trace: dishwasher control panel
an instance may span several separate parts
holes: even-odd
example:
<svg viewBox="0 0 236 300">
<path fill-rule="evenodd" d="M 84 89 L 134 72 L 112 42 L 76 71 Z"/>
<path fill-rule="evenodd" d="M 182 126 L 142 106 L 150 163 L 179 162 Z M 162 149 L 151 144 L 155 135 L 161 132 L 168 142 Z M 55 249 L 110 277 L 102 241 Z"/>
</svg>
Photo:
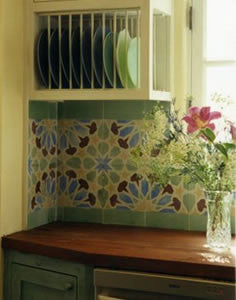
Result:
<svg viewBox="0 0 236 300">
<path fill-rule="evenodd" d="M 236 300 L 236 287 L 235 283 L 210 280 L 189 277 L 177 276 L 140 272 L 123 271 L 104 269 L 94 269 L 95 294 L 95 300 L 149 300 L 200 300 Z"/>
</svg>

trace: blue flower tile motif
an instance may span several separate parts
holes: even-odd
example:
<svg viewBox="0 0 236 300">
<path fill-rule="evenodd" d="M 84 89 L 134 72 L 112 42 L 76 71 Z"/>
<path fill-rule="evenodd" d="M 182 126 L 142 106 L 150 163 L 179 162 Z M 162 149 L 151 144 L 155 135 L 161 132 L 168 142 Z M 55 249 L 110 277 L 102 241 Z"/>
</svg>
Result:
<svg viewBox="0 0 236 300">
<path fill-rule="evenodd" d="M 82 201 L 86 199 L 88 193 L 85 191 L 81 191 L 79 192 L 75 195 L 75 196 L 73 200 L 78 201 Z M 88 207 L 88 204 L 87 205 Z"/>
<path fill-rule="evenodd" d="M 66 186 L 67 180 L 65 175 L 62 175 L 59 179 L 59 186 L 61 191 L 64 192 L 66 188 Z"/>
<path fill-rule="evenodd" d="M 160 187 L 157 183 L 153 188 L 151 192 L 151 198 L 152 200 L 156 198 L 160 193 Z"/>
<path fill-rule="evenodd" d="M 35 137 L 35 142 L 36 146 L 38 149 L 42 149 L 44 156 L 45 156 L 49 153 L 50 153 L 54 156 L 56 150 L 57 144 L 57 124 L 56 120 L 50 120 L 44 119 L 42 120 L 33 120 L 32 123 L 32 131 Z"/>
<path fill-rule="evenodd" d="M 135 144 L 137 140 L 137 129 L 134 125 L 134 121 L 120 121 L 106 120 L 102 121 L 90 120 L 84 122 L 73 120 L 64 120 L 61 124 L 62 129 L 59 129 L 59 151 L 64 153 L 61 159 L 63 160 L 62 170 L 63 175 L 59 178 L 59 189 L 62 194 L 61 198 L 65 197 L 75 206 L 80 205 L 87 200 L 91 206 L 95 202 L 94 197 L 87 192 L 86 196 L 80 194 L 72 196 L 68 189 L 70 183 L 68 182 L 66 172 L 73 171 L 76 178 L 82 178 L 90 185 L 96 182 L 97 186 L 94 191 L 95 184 L 93 187 L 93 193 L 99 195 L 99 188 L 111 185 L 117 185 L 121 177 L 120 172 L 134 168 L 127 160 L 130 156 L 128 151 L 130 147 L 126 141 L 131 140 L 131 145 Z M 104 206 L 104 198 L 99 196 L 97 200 Z M 81 141 L 86 145 L 82 152 Z M 75 203 L 73 196 L 80 200 Z M 79 136 L 76 130 L 81 131 Z M 135 187 L 132 188 L 135 194 Z M 86 144 L 86 137 L 88 142 Z M 75 162 L 77 159 L 77 165 Z M 122 202 L 121 198 L 119 201 Z"/>
<path fill-rule="evenodd" d="M 134 134 L 131 138 L 129 142 L 130 149 L 131 148 L 136 147 L 137 146 L 140 139 L 140 135 L 138 132 Z"/>
<path fill-rule="evenodd" d="M 158 202 L 158 205 L 165 205 L 170 204 L 171 200 L 172 200 L 172 196 L 170 195 L 165 195 L 165 196 L 161 198 Z"/>
<path fill-rule="evenodd" d="M 169 213 L 167 214 L 171 213 L 174 214 L 172 213 L 176 213 L 174 209 L 168 208 L 166 208 L 159 211 L 163 213 Z"/>
<path fill-rule="evenodd" d="M 146 196 L 149 190 L 149 184 L 147 180 L 142 180 L 141 187 L 142 193 L 145 197 Z"/>
<path fill-rule="evenodd" d="M 132 198 L 128 195 L 124 193 L 121 193 L 119 196 L 120 200 L 124 202 L 125 204 L 133 206 L 133 202 Z"/>
<path fill-rule="evenodd" d="M 129 189 L 134 196 L 138 198 L 139 197 L 139 193 L 138 189 L 134 183 L 129 183 L 128 188 L 129 186 Z"/>
<path fill-rule="evenodd" d="M 118 120 L 112 120 L 108 126 L 109 128 L 110 126 L 110 132 L 111 136 L 117 136 L 117 142 L 120 147 L 121 148 L 125 149 L 129 149 L 136 146 L 138 143 L 140 139 L 140 135 L 137 127 L 136 126 L 137 122 L 128 120 L 127 121 L 123 120 L 124 121 Z"/>
<path fill-rule="evenodd" d="M 112 169 L 109 165 L 109 163 L 111 160 L 112 159 L 107 156 L 103 158 L 100 157 L 96 158 L 97 163 L 96 170 L 97 168 L 98 172 L 101 172 L 103 169 L 106 173 L 107 172 Z"/>
<path fill-rule="evenodd" d="M 76 151 L 71 150 L 71 148 L 75 149 L 75 150 L 84 148 L 88 146 L 90 142 L 91 136 L 96 135 L 97 133 L 97 126 L 96 122 L 89 120 L 79 120 L 73 119 L 71 120 L 65 120 L 59 121 L 58 136 L 59 136 L 58 141 L 59 139 L 59 150 L 61 151 L 65 151 L 70 155 L 74 155 Z"/>
<path fill-rule="evenodd" d="M 125 137 L 131 133 L 134 129 L 134 126 L 127 126 L 129 127 L 124 127 L 124 128 L 120 130 L 120 135 L 121 137 Z"/>
<path fill-rule="evenodd" d="M 67 199 L 67 204 L 69 199 L 70 205 L 71 205 L 75 207 L 82 207 L 91 208 L 95 206 L 97 206 L 97 198 L 96 194 L 92 193 L 90 190 L 90 186 L 87 180 L 84 179 L 79 177 L 73 170 L 67 170 L 64 174 L 60 174 L 58 180 L 58 195 L 60 198 Z"/>
<path fill-rule="evenodd" d="M 43 119 L 37 120 L 33 119 L 29 121 L 28 152 L 27 170 L 28 172 L 28 185 L 29 213 L 33 211 L 38 211 L 43 208 L 56 207 L 57 203 L 57 190 L 56 173 L 57 163 L 55 158 L 57 154 L 57 121 L 54 119 Z"/>
<path fill-rule="evenodd" d="M 38 210 L 38 208 L 48 207 L 51 205 L 56 206 L 57 193 L 57 189 L 56 178 L 44 172 L 42 178 L 36 182 L 36 184 L 31 184 L 31 189 L 29 195 L 29 203 L 30 205 L 29 210 L 32 211 Z"/>
<path fill-rule="evenodd" d="M 67 148 L 68 144 L 67 142 L 67 138 L 65 134 L 62 134 L 60 137 L 59 141 L 59 145 L 60 149 L 65 150 L 63 149 Z"/>
<path fill-rule="evenodd" d="M 117 186 L 117 192 L 112 194 L 109 199 L 111 207 L 119 209 L 125 207 L 130 210 L 149 211 L 154 211 L 166 213 L 177 213 L 181 206 L 181 202 L 177 198 L 173 196 L 172 190 L 170 186 L 163 190 L 158 184 L 151 184 L 145 177 L 140 177 L 136 174 L 131 174 L 129 180 L 124 180 L 119 182 Z"/>
<path fill-rule="evenodd" d="M 35 198 L 35 202 L 41 205 L 42 205 L 44 201 L 41 195 L 37 195 Z"/>
<path fill-rule="evenodd" d="M 32 175 L 33 170 L 32 167 L 32 159 L 29 155 L 28 159 L 27 168 L 28 166 L 28 171 L 29 175 Z"/>
<path fill-rule="evenodd" d="M 27 166 L 29 181 L 29 210 L 34 211 L 57 204 L 57 198 L 61 206 L 67 206 L 85 208 L 110 208 L 122 210 L 152 211 L 166 213 L 188 213 L 182 196 L 186 191 L 197 194 L 195 186 L 184 186 L 180 178 L 173 178 L 170 183 L 163 189 L 157 184 L 152 184 L 147 178 L 138 176 L 138 171 L 133 162 L 129 152 L 141 142 L 140 131 L 143 120 L 88 120 L 66 119 L 57 121 L 44 119 L 46 120 L 30 120 L 29 125 L 29 152 Z M 204 214 L 206 210 L 204 200 L 199 192 L 192 204 L 192 213 Z M 49 162 L 54 157 L 59 164 L 55 166 Z"/>
<path fill-rule="evenodd" d="M 127 124 L 131 122 L 130 120 L 117 120 L 118 123 L 123 124 Z"/>
<path fill-rule="evenodd" d="M 78 186 L 78 181 L 76 180 L 72 180 L 70 184 L 69 185 L 68 190 L 69 194 L 73 194 Z"/>
</svg>

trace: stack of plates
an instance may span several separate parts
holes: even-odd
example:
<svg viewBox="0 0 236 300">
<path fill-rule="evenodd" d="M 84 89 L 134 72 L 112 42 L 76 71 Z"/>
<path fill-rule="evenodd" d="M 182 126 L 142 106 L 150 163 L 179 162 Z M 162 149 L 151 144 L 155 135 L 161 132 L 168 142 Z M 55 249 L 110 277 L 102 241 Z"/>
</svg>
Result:
<svg viewBox="0 0 236 300">
<path fill-rule="evenodd" d="M 48 29 L 43 29 L 40 33 L 37 42 L 37 65 L 39 77 L 42 85 L 49 88 L 49 77 L 51 81 L 51 88 L 59 88 L 60 79 L 62 88 L 81 88 L 83 83 L 83 88 L 103 88 L 101 87 L 110 88 L 114 87 L 119 88 L 134 88 L 138 86 L 138 74 L 139 70 L 138 65 L 138 48 L 140 43 L 139 39 L 130 37 L 129 31 L 126 28 L 118 33 L 113 33 L 107 28 L 104 29 L 100 26 L 97 27 L 93 36 L 91 33 L 91 27 L 87 26 L 83 31 L 81 40 L 80 28 L 73 29 L 71 39 L 69 37 L 69 29 L 62 29 L 61 34 L 61 41 L 59 45 L 59 29 L 51 30 L 50 35 L 50 49 L 48 49 Z M 60 68 L 61 69 L 61 80 L 60 78 Z M 70 56 L 70 48 L 71 50 L 71 59 Z M 71 48 L 69 44 L 71 40 Z"/>
</svg>

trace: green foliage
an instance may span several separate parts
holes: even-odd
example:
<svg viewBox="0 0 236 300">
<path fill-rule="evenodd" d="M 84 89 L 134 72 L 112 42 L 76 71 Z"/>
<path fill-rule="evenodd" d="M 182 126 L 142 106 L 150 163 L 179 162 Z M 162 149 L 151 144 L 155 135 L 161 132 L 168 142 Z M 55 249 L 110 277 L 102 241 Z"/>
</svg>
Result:
<svg viewBox="0 0 236 300">
<path fill-rule="evenodd" d="M 132 151 L 133 158 L 141 174 L 146 174 L 151 181 L 159 184 L 163 187 L 168 184 L 173 176 L 183 176 L 186 183 L 199 183 L 207 190 L 217 190 L 232 191 L 236 189 L 236 147 L 233 143 L 228 143 L 219 142 L 214 132 L 209 128 L 202 129 L 195 133 L 187 134 L 182 123 L 178 116 L 178 114 L 173 105 L 169 111 L 164 111 L 158 104 L 154 109 L 152 113 L 146 116 L 142 133 L 142 143 Z"/>
<path fill-rule="evenodd" d="M 209 128 L 204 128 L 206 129 L 202 129 L 201 132 L 210 142 L 214 142 L 214 141 L 216 137 L 213 131 Z"/>
</svg>

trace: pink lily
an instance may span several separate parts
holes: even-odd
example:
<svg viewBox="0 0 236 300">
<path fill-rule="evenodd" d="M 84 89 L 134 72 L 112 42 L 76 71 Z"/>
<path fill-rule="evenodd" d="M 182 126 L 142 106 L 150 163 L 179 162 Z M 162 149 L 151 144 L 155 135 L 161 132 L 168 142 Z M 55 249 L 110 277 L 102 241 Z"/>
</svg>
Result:
<svg viewBox="0 0 236 300">
<path fill-rule="evenodd" d="M 187 131 L 188 133 L 192 133 L 200 129 L 209 128 L 212 130 L 216 129 L 215 128 L 215 124 L 214 123 L 210 123 L 212 120 L 217 119 L 221 117 L 221 113 L 216 111 L 210 112 L 210 107 L 206 106 L 201 108 L 195 106 L 190 108 L 189 107 L 188 114 L 182 119 L 187 123 L 188 123 Z"/>
<path fill-rule="evenodd" d="M 236 125 L 235 127 L 232 123 L 230 126 L 230 134 L 231 132 L 233 142 L 236 143 Z"/>
</svg>

